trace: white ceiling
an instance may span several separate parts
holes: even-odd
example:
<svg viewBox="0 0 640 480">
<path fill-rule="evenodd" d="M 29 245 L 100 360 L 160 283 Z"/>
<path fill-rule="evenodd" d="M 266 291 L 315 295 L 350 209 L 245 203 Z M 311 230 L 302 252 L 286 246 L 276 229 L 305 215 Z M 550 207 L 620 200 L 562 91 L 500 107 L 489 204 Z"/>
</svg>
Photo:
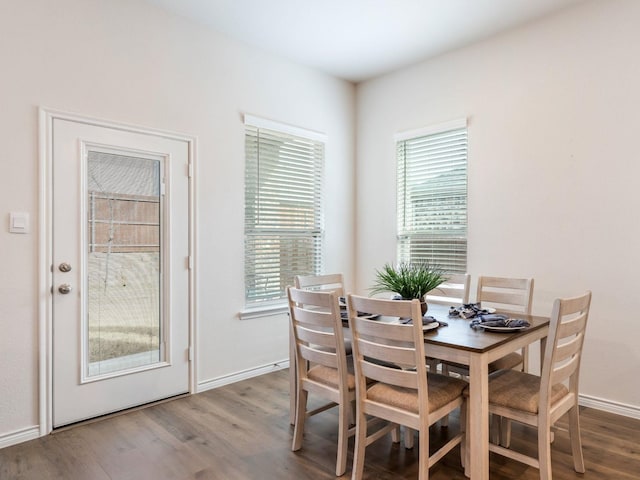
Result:
<svg viewBox="0 0 640 480">
<path fill-rule="evenodd" d="M 585 0 L 146 0 L 151 3 L 208 26 L 235 39 L 296 62 L 354 82 L 362 81 L 463 46 L 560 10 Z"/>
</svg>

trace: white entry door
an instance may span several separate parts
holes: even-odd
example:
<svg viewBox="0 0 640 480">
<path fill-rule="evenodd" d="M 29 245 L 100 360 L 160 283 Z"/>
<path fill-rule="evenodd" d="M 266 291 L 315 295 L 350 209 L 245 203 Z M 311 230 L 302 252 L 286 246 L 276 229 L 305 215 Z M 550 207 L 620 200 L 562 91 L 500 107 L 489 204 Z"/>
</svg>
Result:
<svg viewBox="0 0 640 480">
<path fill-rule="evenodd" d="M 52 426 L 57 427 L 187 392 L 189 386 L 189 142 L 159 135 L 53 117 L 52 123 L 52 248 Z"/>
</svg>

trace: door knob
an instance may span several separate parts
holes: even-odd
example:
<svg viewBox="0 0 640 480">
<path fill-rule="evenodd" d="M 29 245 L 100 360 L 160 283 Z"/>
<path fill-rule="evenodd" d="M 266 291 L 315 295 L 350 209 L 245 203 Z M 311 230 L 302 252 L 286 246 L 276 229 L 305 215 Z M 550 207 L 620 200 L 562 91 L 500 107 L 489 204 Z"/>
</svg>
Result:
<svg viewBox="0 0 640 480">
<path fill-rule="evenodd" d="M 62 272 L 67 272 L 71 271 L 72 268 L 70 264 L 65 262 L 64 262 L 59 265 L 59 270 Z"/>
<path fill-rule="evenodd" d="M 62 294 L 67 294 L 71 292 L 72 288 L 70 285 L 65 283 L 66 284 L 62 284 L 58 287 L 58 291 Z"/>
</svg>

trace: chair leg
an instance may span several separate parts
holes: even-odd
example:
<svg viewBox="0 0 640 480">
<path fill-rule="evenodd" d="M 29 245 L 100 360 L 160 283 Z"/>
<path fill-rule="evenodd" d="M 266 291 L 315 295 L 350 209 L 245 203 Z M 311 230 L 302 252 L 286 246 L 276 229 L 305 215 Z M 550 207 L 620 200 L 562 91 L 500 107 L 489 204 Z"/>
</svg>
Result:
<svg viewBox="0 0 640 480">
<path fill-rule="evenodd" d="M 470 430 L 469 402 L 467 397 L 463 406 L 465 414 L 464 429 L 465 427 L 465 436 L 464 440 L 465 444 L 464 459 L 464 464 L 465 476 L 469 478 L 471 474 L 470 467 L 471 462 L 470 461 L 471 458 L 470 453 L 470 443 L 471 441 L 468 433 Z"/>
<path fill-rule="evenodd" d="M 309 393 L 305 390 L 298 388 L 297 393 L 297 405 L 295 411 L 296 411 L 294 432 L 292 448 L 292 451 L 296 451 L 300 449 L 302 445 L 303 435 L 307 409 L 306 409 L 308 394 Z"/>
<path fill-rule="evenodd" d="M 521 370 L 522 371 L 526 373 L 530 372 L 529 371 L 529 346 L 524 346 L 521 352 L 523 359 Z"/>
<path fill-rule="evenodd" d="M 579 413 L 578 407 L 576 404 L 569 412 L 569 427 L 571 446 L 575 472 L 584 473 L 585 471 L 580 434 Z"/>
<path fill-rule="evenodd" d="M 404 444 L 406 449 L 413 449 L 414 447 L 414 430 L 410 428 L 405 426 L 404 429 Z"/>
<path fill-rule="evenodd" d="M 339 420 L 338 445 L 336 467 L 336 476 L 342 476 L 346 470 L 347 457 L 348 439 L 350 408 L 351 401 L 339 404 Z"/>
<path fill-rule="evenodd" d="M 540 480 L 552 480 L 551 459 L 550 424 L 543 422 L 538 427 L 538 452 L 539 460 Z"/>
<path fill-rule="evenodd" d="M 460 408 L 460 429 L 464 435 L 460 444 L 460 452 L 461 466 L 466 470 L 467 460 L 466 456 L 468 447 L 467 442 L 467 405 L 466 400 Z"/>
<path fill-rule="evenodd" d="M 349 425 L 351 426 L 356 424 L 356 401 L 354 400 L 350 402 L 349 401 L 348 409 L 349 421 Z"/>
<path fill-rule="evenodd" d="M 290 360 L 289 371 L 290 393 L 290 413 L 289 417 L 291 426 L 295 424 L 296 411 L 295 413 L 297 402 L 297 392 L 298 388 L 297 381 L 297 368 L 295 363 L 296 359 L 295 347 L 293 338 L 291 336 L 289 344 L 289 356 Z"/>
<path fill-rule="evenodd" d="M 501 436 L 501 417 L 495 414 L 490 414 L 490 439 L 491 443 L 496 444 L 500 444 Z"/>
<path fill-rule="evenodd" d="M 400 438 L 401 434 L 400 425 L 396 424 L 394 428 L 391 430 L 391 434 L 392 442 L 396 444 L 400 442 Z"/>
<path fill-rule="evenodd" d="M 500 443 L 503 447 L 508 448 L 510 447 L 511 435 L 511 419 L 502 417 L 500 424 Z"/>
<path fill-rule="evenodd" d="M 432 373 L 437 373 L 437 367 L 439 363 L 438 359 L 432 358 L 427 358 L 427 365 L 429 369 L 428 371 Z"/>
<path fill-rule="evenodd" d="M 354 455 L 351 480 L 361 480 L 363 473 L 365 453 L 367 438 L 367 420 L 365 414 L 359 412 L 356 418 L 356 425 L 355 438 Z"/>
<path fill-rule="evenodd" d="M 419 443 L 418 447 L 419 455 L 419 480 L 429 480 L 429 432 L 428 428 L 424 428 L 419 431 Z"/>
</svg>

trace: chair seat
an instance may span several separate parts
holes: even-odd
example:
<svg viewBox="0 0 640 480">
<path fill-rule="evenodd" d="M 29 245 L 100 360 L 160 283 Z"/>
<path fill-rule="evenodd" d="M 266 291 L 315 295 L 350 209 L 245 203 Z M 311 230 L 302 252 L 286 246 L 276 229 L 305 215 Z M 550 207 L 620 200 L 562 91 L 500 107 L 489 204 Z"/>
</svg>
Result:
<svg viewBox="0 0 640 480">
<path fill-rule="evenodd" d="M 489 363 L 489 373 L 495 372 L 499 370 L 505 370 L 512 369 L 517 366 L 523 364 L 523 356 L 517 352 L 513 352 L 509 354 L 494 361 Z"/>
<path fill-rule="evenodd" d="M 367 389 L 367 399 L 373 401 L 377 401 L 418 414 L 418 394 L 416 389 L 408 389 L 383 383 L 378 383 Z M 468 384 L 464 381 L 459 379 L 438 374 L 427 374 L 428 384 L 429 413 L 434 411 L 452 401 L 461 394 Z"/>
<path fill-rule="evenodd" d="M 307 375 L 309 379 L 328 386 L 337 389 L 339 385 L 339 375 L 337 369 L 321 365 L 316 365 L 309 369 Z M 349 390 L 355 390 L 355 378 L 352 372 L 353 371 L 352 362 L 347 363 L 352 365 L 348 368 L 350 371 L 347 376 L 347 385 Z"/>
<path fill-rule="evenodd" d="M 490 375 L 489 380 L 489 403 L 498 405 L 534 414 L 537 414 L 539 410 L 540 377 L 538 376 L 514 370 L 501 370 Z M 551 396 L 551 406 L 555 403 L 569 392 L 566 386 L 562 384 L 553 385 Z"/>
</svg>

